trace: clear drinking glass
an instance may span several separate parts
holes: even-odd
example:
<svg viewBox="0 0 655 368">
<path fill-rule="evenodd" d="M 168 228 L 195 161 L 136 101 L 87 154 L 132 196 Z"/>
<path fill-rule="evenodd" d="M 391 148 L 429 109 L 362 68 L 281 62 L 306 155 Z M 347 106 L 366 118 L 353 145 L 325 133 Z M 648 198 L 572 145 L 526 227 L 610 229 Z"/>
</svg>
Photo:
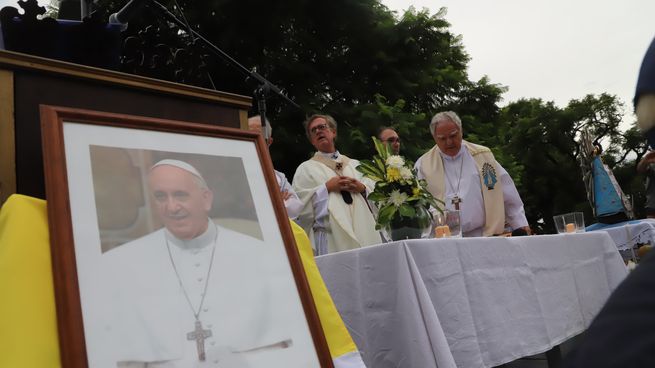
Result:
<svg viewBox="0 0 655 368">
<path fill-rule="evenodd" d="M 462 237 L 461 229 L 461 225 L 460 210 L 447 210 L 446 213 L 446 225 L 450 228 L 451 237 Z"/>
<path fill-rule="evenodd" d="M 574 233 L 585 232 L 584 216 L 582 212 L 574 212 L 555 216 L 553 218 L 557 232 L 561 234 L 566 233 Z"/>
<path fill-rule="evenodd" d="M 460 212 L 459 210 L 444 210 L 443 213 L 434 213 L 434 220 L 435 226 L 434 231 L 435 237 L 439 238 L 444 237 L 461 237 Z"/>
</svg>

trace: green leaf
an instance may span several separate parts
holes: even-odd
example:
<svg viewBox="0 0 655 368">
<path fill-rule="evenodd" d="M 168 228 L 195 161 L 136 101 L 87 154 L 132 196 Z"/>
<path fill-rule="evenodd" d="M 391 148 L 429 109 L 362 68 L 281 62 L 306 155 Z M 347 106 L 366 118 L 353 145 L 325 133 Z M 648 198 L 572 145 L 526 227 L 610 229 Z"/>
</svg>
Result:
<svg viewBox="0 0 655 368">
<path fill-rule="evenodd" d="M 383 144 L 378 138 L 373 136 L 372 139 L 373 140 L 376 151 L 382 160 L 386 160 L 386 159 L 389 155 L 388 145 Z"/>
<path fill-rule="evenodd" d="M 395 214 L 397 210 L 395 206 L 392 204 L 388 204 L 379 209 L 377 223 L 381 225 L 381 226 L 385 226 L 390 223 L 391 220 Z"/>
<path fill-rule="evenodd" d="M 358 166 L 358 170 L 362 173 L 367 177 L 375 181 L 378 181 L 383 180 L 383 177 L 378 174 L 377 170 L 373 170 L 369 168 L 364 167 L 360 169 Z"/>
<path fill-rule="evenodd" d="M 385 171 L 379 169 L 373 162 L 369 161 L 366 162 L 362 163 L 361 163 L 357 167 L 358 170 L 366 175 L 372 175 L 377 177 L 384 178 Z"/>
<path fill-rule="evenodd" d="M 414 217 L 416 214 L 416 212 L 414 208 L 409 205 L 405 204 L 403 204 L 399 207 L 399 211 L 400 215 L 407 217 Z"/>
<path fill-rule="evenodd" d="M 376 164 L 380 171 L 382 171 L 386 178 L 386 167 L 384 163 L 380 157 L 376 156 L 374 158 Z"/>
<path fill-rule="evenodd" d="M 387 197 L 389 197 L 384 194 L 379 192 L 375 192 L 375 191 L 368 195 L 368 199 L 375 202 L 381 202 L 386 201 Z"/>
</svg>

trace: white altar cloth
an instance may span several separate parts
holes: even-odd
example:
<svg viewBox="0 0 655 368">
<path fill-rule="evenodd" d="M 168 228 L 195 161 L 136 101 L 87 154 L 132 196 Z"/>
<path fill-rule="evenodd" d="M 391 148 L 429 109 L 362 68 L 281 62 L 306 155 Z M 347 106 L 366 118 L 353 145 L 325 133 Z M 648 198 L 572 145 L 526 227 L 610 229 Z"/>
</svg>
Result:
<svg viewBox="0 0 655 368">
<path fill-rule="evenodd" d="M 626 277 L 627 271 L 614 243 L 606 232 L 504 238 L 421 239 L 396 242 L 317 257 L 317 263 L 333 298 L 368 367 L 440 367 L 492 367 L 523 357 L 543 352 L 580 333 L 586 328 L 614 289 Z"/>
<path fill-rule="evenodd" d="M 655 246 L 655 219 L 643 219 L 639 220 L 633 220 L 611 225 L 605 225 L 597 223 L 587 227 L 587 231 L 606 231 L 614 241 L 618 249 L 621 251 L 630 249 L 637 244 L 651 243 L 650 244 Z"/>
</svg>

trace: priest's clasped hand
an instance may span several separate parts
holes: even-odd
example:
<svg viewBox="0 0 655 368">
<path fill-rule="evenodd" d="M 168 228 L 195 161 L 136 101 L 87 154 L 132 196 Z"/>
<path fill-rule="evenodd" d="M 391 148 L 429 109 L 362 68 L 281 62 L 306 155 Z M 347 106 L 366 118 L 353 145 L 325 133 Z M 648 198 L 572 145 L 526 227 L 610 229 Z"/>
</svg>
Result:
<svg viewBox="0 0 655 368">
<path fill-rule="evenodd" d="M 365 191 L 366 189 L 365 185 L 356 179 L 344 176 L 335 176 L 328 180 L 325 184 L 329 192 L 333 192 L 346 191 L 354 193 L 360 193 Z"/>
</svg>

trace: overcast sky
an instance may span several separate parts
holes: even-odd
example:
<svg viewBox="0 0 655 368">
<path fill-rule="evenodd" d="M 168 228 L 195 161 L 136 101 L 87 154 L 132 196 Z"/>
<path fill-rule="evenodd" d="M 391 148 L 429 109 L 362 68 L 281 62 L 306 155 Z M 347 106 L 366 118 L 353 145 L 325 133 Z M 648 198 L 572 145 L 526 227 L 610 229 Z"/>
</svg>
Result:
<svg viewBox="0 0 655 368">
<path fill-rule="evenodd" d="M 446 18 L 451 24 L 451 30 L 463 37 L 463 44 L 471 59 L 469 66 L 469 78 L 476 80 L 487 74 L 492 82 L 507 86 L 509 90 L 504 96 L 504 104 L 522 98 L 538 97 L 564 107 L 571 99 L 579 99 L 590 93 L 596 94 L 606 92 L 617 95 L 626 105 L 625 128 L 633 121 L 631 101 L 641 60 L 649 44 L 655 35 L 655 0 L 389 0 L 381 0 L 392 10 L 402 11 L 412 5 L 419 9 L 426 7 L 434 14 L 441 6 L 448 9 Z M 0 0 L 0 7 L 7 5 L 15 6 L 17 0 Z M 47 4 L 48 0 L 40 0 L 40 4 Z"/>
<path fill-rule="evenodd" d="M 508 87 L 503 104 L 522 98 L 538 97 L 564 107 L 571 99 L 581 99 L 588 93 L 598 94 L 604 92 L 616 95 L 626 104 L 626 115 L 623 126 L 628 128 L 635 118 L 632 112 L 632 100 L 639 68 L 646 49 L 655 35 L 655 0 L 551 0 L 545 1 L 515 0 L 382 0 L 392 10 L 403 10 L 413 5 L 418 9 L 428 7 L 433 15 L 441 6 L 448 9 L 446 18 L 451 24 L 451 31 L 462 36 L 465 49 L 470 56 L 469 71 L 470 78 L 476 80 L 486 75 L 494 82 Z"/>
</svg>

